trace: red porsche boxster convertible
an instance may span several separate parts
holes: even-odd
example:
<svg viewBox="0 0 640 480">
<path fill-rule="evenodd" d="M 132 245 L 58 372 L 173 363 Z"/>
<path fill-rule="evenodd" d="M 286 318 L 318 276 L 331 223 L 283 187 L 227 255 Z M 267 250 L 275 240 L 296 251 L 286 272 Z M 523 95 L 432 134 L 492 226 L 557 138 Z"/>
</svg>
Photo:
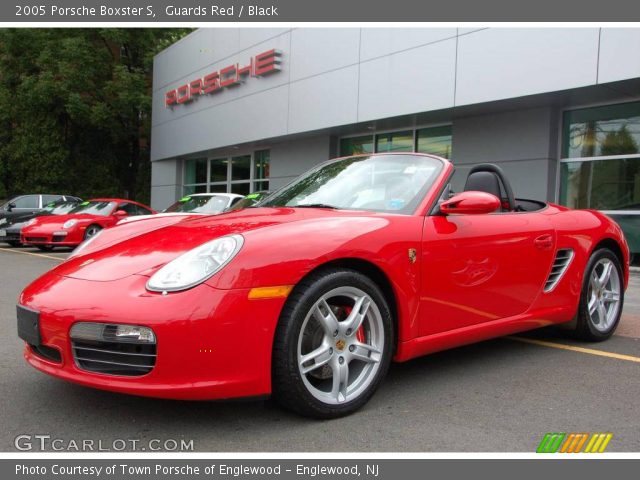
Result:
<svg viewBox="0 0 640 480">
<path fill-rule="evenodd" d="M 282 404 L 304 415 L 329 418 L 351 413 L 367 402 L 381 382 L 392 360 L 400 362 L 431 352 L 553 324 L 564 324 L 584 340 L 602 340 L 611 336 L 619 323 L 628 279 L 629 251 L 620 228 L 604 214 L 516 198 L 501 169 L 489 163 L 471 168 L 464 191 L 453 195 L 449 183 L 455 167 L 443 158 L 417 154 L 375 154 L 329 160 L 263 200 L 259 206 L 215 216 L 186 219 L 165 217 L 108 228 L 81 245 L 72 257 L 32 283 L 21 294 L 17 310 L 19 335 L 26 343 L 25 358 L 35 368 L 62 379 L 97 388 L 140 395 L 182 399 L 212 399 L 272 394 Z M 156 221 L 150 232 L 147 223 Z"/>
<path fill-rule="evenodd" d="M 40 249 L 49 251 L 58 246 L 75 247 L 96 234 L 103 229 L 114 225 L 120 220 L 129 216 L 149 215 L 157 213 L 152 209 L 145 205 L 131 200 L 114 198 L 100 198 L 83 202 L 65 215 L 38 217 L 33 219 L 26 223 L 21 232 L 21 243 L 35 246 Z"/>
</svg>

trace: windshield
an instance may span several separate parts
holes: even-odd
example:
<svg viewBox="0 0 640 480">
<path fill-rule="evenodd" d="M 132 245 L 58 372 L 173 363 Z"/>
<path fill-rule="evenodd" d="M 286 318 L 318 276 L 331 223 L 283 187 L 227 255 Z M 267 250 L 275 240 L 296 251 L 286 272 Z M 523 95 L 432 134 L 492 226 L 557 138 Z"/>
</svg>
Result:
<svg viewBox="0 0 640 480">
<path fill-rule="evenodd" d="M 377 155 L 352 157 L 326 163 L 308 172 L 290 184 L 276 192 L 259 205 L 263 207 L 309 207 L 313 206 L 330 208 L 370 210 L 382 212 L 409 214 L 413 212 L 435 180 L 443 165 L 441 161 L 429 157 L 414 155 Z"/>
<path fill-rule="evenodd" d="M 214 214 L 221 213 L 228 206 L 228 198 L 224 196 L 185 196 L 165 210 L 165 212 L 197 213 L 210 214 Z"/>
<path fill-rule="evenodd" d="M 81 203 L 67 213 L 72 214 L 90 214 L 94 215 L 107 216 L 111 214 L 116 205 L 116 202 L 98 201 L 86 201 Z"/>
<path fill-rule="evenodd" d="M 45 206 L 44 211 L 51 214 L 55 215 L 59 215 L 69 213 L 74 208 L 79 205 L 77 201 L 68 201 L 64 202 L 57 202 L 51 203 Z"/>
<path fill-rule="evenodd" d="M 234 205 L 227 209 L 227 211 L 233 211 L 256 206 L 260 206 L 260 202 L 268 195 L 269 191 L 258 191 L 260 192 L 255 192 L 248 195 L 239 201 L 234 204 Z"/>
</svg>

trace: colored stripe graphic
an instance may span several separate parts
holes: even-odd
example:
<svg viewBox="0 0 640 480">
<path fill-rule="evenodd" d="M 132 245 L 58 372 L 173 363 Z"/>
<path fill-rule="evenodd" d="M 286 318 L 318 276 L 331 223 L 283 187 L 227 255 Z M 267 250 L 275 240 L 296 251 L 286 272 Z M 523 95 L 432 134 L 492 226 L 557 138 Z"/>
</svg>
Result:
<svg viewBox="0 0 640 480">
<path fill-rule="evenodd" d="M 589 433 L 572 433 L 568 435 L 566 440 L 560 450 L 560 453 L 576 453 L 580 452 L 584 444 L 589 437 Z"/>
<path fill-rule="evenodd" d="M 583 453 L 603 453 L 613 436 L 611 433 L 597 433 L 592 436 Z"/>
<path fill-rule="evenodd" d="M 538 453 L 603 453 L 613 437 L 613 433 L 571 433 L 553 432 L 545 434 L 536 451 Z M 586 448 L 582 450 L 586 442 Z"/>
<path fill-rule="evenodd" d="M 562 442 L 566 435 L 566 433 L 547 433 L 543 438 L 536 451 L 538 453 L 555 453 L 559 448 Z"/>
</svg>

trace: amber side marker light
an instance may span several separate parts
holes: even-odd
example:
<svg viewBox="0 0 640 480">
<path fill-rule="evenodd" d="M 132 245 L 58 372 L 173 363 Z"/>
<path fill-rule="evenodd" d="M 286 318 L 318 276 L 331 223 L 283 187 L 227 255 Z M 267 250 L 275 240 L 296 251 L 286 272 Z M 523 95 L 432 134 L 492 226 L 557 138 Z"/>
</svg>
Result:
<svg viewBox="0 0 640 480">
<path fill-rule="evenodd" d="M 287 285 L 283 286 L 277 286 L 261 287 L 253 288 L 249 291 L 248 298 L 253 300 L 254 299 L 278 298 L 287 297 L 293 288 L 293 285 Z"/>
</svg>

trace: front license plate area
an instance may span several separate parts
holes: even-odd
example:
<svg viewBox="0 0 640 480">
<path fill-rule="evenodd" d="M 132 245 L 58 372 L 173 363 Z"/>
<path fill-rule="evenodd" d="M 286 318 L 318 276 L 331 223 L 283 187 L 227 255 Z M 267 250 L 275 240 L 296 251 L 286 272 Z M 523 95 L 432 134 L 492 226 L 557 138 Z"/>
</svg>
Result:
<svg viewBox="0 0 640 480">
<path fill-rule="evenodd" d="M 27 308 L 19 305 L 17 305 L 17 328 L 19 337 L 31 345 L 38 346 L 41 344 L 41 340 L 39 324 L 39 312 Z"/>
</svg>

